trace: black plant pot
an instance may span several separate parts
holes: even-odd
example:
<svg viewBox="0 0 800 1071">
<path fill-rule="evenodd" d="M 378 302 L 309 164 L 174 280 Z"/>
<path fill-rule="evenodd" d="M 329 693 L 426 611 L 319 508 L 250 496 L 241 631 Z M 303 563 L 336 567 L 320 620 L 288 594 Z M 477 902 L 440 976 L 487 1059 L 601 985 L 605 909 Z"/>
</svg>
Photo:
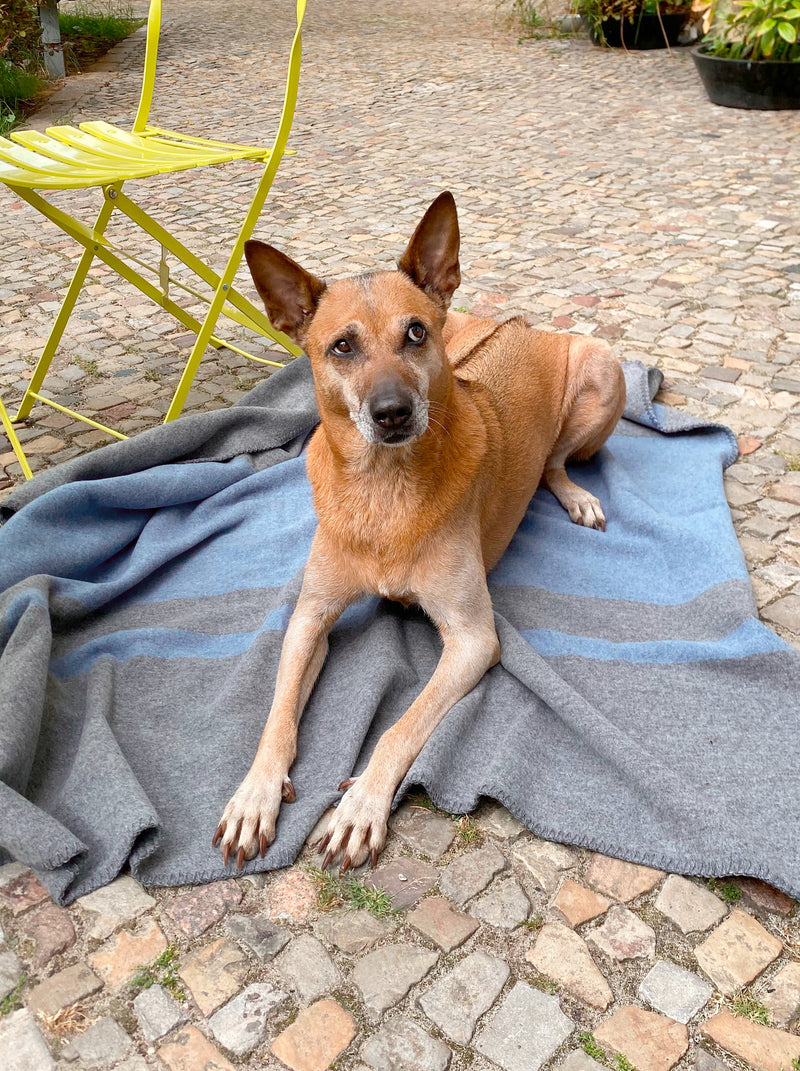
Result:
<svg viewBox="0 0 800 1071">
<path fill-rule="evenodd" d="M 709 99 L 715 104 L 733 108 L 775 110 L 800 109 L 800 62 L 758 61 L 730 59 L 706 54 L 702 45 L 691 52 Z"/>
<path fill-rule="evenodd" d="M 632 22 L 612 18 L 603 20 L 601 24 L 606 43 L 613 47 L 622 47 L 632 50 L 648 50 L 675 46 L 686 19 L 686 14 L 662 15 L 660 19 L 657 15 L 641 13 L 634 16 Z M 589 34 L 595 43 L 601 43 L 600 35 L 592 27 Z"/>
</svg>

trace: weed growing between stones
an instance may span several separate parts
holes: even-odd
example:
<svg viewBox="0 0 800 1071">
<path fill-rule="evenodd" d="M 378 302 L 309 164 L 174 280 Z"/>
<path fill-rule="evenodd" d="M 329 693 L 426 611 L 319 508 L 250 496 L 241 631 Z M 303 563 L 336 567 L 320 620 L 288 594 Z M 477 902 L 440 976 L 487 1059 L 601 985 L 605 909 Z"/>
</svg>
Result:
<svg viewBox="0 0 800 1071">
<path fill-rule="evenodd" d="M 93 378 L 102 378 L 102 374 L 99 369 L 97 361 L 93 359 L 87 359 L 79 357 L 75 357 L 75 362 L 81 369 Z"/>
<path fill-rule="evenodd" d="M 542 927 L 544 923 L 544 918 L 540 915 L 536 915 L 524 920 L 521 925 L 529 930 L 533 932 L 538 932 Z"/>
<path fill-rule="evenodd" d="M 456 832 L 460 842 L 464 845 L 472 845 L 482 841 L 482 835 L 475 821 L 468 816 L 464 815 L 459 818 Z"/>
<path fill-rule="evenodd" d="M 604 1050 L 599 1046 L 591 1032 L 583 1032 L 578 1035 L 577 1039 L 586 1054 L 593 1058 L 606 1063 Z"/>
<path fill-rule="evenodd" d="M 148 965 L 141 967 L 130 983 L 131 987 L 136 990 L 144 990 L 155 984 L 159 984 L 170 992 L 179 1000 L 185 1000 L 185 993 L 179 980 L 177 960 L 178 952 L 177 946 L 170 944 L 159 956 Z"/>
<path fill-rule="evenodd" d="M 0 1017 L 4 1016 L 22 1007 L 21 992 L 27 977 L 23 974 L 15 986 L 0 1002 Z"/>
<path fill-rule="evenodd" d="M 307 872 L 316 886 L 318 907 L 326 911 L 338 906 L 348 906 L 354 909 L 366 908 L 375 918 L 384 918 L 397 913 L 384 889 L 369 887 L 361 880 L 353 877 L 346 879 L 328 871 L 311 866 Z"/>
<path fill-rule="evenodd" d="M 151 382 L 159 382 L 162 378 L 162 374 L 157 372 L 153 369 L 147 369 L 144 374 L 144 380 Z"/>
<path fill-rule="evenodd" d="M 787 469 L 790 471 L 800 471 L 800 455 L 793 456 L 787 456 Z"/>
<path fill-rule="evenodd" d="M 770 1025 L 771 1019 L 769 1009 L 750 992 L 743 990 L 738 993 L 724 999 L 723 1003 L 737 1016 L 747 1018 L 763 1025 Z"/>
<path fill-rule="evenodd" d="M 732 904 L 738 901 L 742 898 L 742 890 L 735 882 L 731 881 L 720 882 L 717 878 L 710 878 L 707 883 L 710 890 L 717 893 L 725 903 Z"/>
</svg>

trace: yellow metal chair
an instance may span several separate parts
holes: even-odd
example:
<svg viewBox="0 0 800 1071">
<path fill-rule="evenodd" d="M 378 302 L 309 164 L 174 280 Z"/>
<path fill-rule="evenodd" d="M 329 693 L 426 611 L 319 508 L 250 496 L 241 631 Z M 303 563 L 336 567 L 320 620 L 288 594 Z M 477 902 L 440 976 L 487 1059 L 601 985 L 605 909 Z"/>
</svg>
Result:
<svg viewBox="0 0 800 1071">
<path fill-rule="evenodd" d="M 198 334 L 164 420 L 169 422 L 179 415 L 207 345 L 224 346 L 264 365 L 280 364 L 254 356 L 217 336 L 215 330 L 220 314 L 275 341 L 295 356 L 300 352 L 294 342 L 271 326 L 265 314 L 233 288 L 233 279 L 241 261 L 245 242 L 252 234 L 286 146 L 296 104 L 301 58 L 301 29 L 307 0 L 296 0 L 296 30 L 291 48 L 285 96 L 277 132 L 271 148 L 255 147 L 192 137 L 149 124 L 148 120 L 154 89 L 162 0 L 150 0 L 143 81 L 139 107 L 130 133 L 100 121 L 82 123 L 79 127 L 55 126 L 42 133 L 35 131 L 12 132 L 11 140 L 0 137 L 0 181 L 85 247 L 60 310 L 14 420 L 25 420 L 36 401 L 52 407 L 123 440 L 126 436 L 61 405 L 41 394 L 47 372 L 95 256 Z M 263 161 L 266 166 L 221 275 L 217 273 L 122 192 L 124 181 L 239 160 Z M 115 208 L 120 211 L 162 246 L 160 264 L 154 268 L 113 245 L 103 234 Z M 62 190 L 101 187 L 104 201 L 93 227 L 89 227 L 49 203 L 37 190 Z M 169 276 L 166 254 L 175 256 L 212 290 L 211 297 Z M 209 304 L 202 322 L 169 297 L 170 284 Z M 127 262 L 131 261 L 156 275 L 156 285 Z M 2 423 L 12 437 L 5 416 Z"/>
</svg>

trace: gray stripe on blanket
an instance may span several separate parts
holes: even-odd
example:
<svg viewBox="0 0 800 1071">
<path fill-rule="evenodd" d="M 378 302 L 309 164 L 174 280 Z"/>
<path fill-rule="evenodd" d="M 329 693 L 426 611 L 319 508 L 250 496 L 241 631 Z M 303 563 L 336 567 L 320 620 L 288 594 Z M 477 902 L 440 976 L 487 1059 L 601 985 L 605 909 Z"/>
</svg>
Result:
<svg viewBox="0 0 800 1071">
<path fill-rule="evenodd" d="M 749 580 L 727 580 L 683 604 L 667 605 L 553 593 L 542 588 L 511 585 L 491 585 L 493 608 L 518 629 L 547 629 L 616 642 L 676 640 L 696 641 L 721 639 L 757 613 Z M 124 630 L 151 628 L 176 628 L 204 635 L 222 635 L 252 632 L 260 627 L 269 613 L 296 599 L 303 578 L 300 571 L 286 587 L 249 589 L 200 599 L 183 599 L 136 605 L 108 611 L 101 618 L 91 617 L 81 624 L 72 624 L 68 632 L 54 635 L 53 655 L 58 658 L 101 636 Z M 385 603 L 382 612 L 401 612 L 398 607 Z"/>
</svg>

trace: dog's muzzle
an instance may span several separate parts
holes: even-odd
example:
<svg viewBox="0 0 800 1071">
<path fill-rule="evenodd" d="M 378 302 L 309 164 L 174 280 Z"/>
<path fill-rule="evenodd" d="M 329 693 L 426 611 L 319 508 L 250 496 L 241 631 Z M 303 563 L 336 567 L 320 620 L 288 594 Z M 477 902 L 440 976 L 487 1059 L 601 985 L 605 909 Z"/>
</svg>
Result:
<svg viewBox="0 0 800 1071">
<path fill-rule="evenodd" d="M 426 406 L 420 405 L 420 401 L 410 390 L 394 386 L 376 392 L 369 398 L 365 407 L 368 411 L 370 435 L 366 436 L 372 441 L 389 445 L 399 445 L 422 433 L 427 425 L 427 417 Z"/>
</svg>

